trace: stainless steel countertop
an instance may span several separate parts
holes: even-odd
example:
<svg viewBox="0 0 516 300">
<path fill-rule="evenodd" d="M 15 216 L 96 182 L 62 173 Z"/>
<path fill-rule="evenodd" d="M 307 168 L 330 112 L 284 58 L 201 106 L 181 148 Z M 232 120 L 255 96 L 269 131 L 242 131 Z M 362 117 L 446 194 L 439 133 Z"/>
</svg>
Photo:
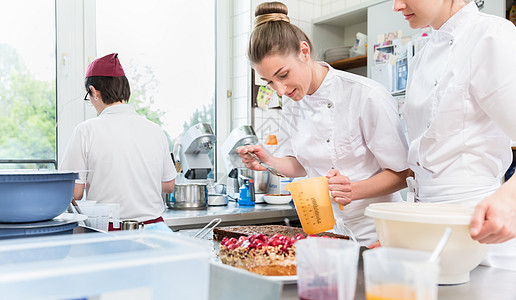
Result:
<svg viewBox="0 0 516 300">
<path fill-rule="evenodd" d="M 470 282 L 464 284 L 451 286 L 438 286 L 438 300 L 488 300 L 495 299 L 499 300 L 512 299 L 516 299 L 516 271 L 512 271 L 503 269 L 483 266 L 477 266 L 470 274 L 471 277 Z M 231 286 L 235 287 L 237 286 L 248 291 L 256 291 L 257 295 L 251 294 L 247 294 L 246 299 L 251 300 L 266 299 L 261 296 L 265 290 L 269 293 L 267 299 L 298 300 L 297 287 L 296 283 L 283 284 L 283 286 L 277 286 L 278 281 L 269 279 L 265 276 L 261 276 L 256 274 L 233 268 L 225 268 L 224 270 L 212 267 L 211 272 L 216 271 L 216 274 L 212 275 L 211 279 L 216 287 L 225 282 L 231 282 Z M 356 291 L 355 299 L 360 300 L 365 299 L 365 292 L 363 262 L 360 255 L 358 269 Z M 217 291 L 224 296 L 215 299 L 223 299 L 228 300 L 239 299 L 241 293 L 236 292 L 235 288 L 232 288 L 228 291 Z M 212 240 L 212 235 L 210 234 L 203 239 L 209 240 L 212 244 L 214 256 L 218 247 L 218 243 Z M 187 236 L 193 236 L 198 230 L 185 230 L 178 233 Z M 361 251 L 367 251 L 366 247 L 361 247 Z"/>
<path fill-rule="evenodd" d="M 235 201 L 229 201 L 228 205 L 224 206 L 209 206 L 203 209 L 188 210 L 170 209 L 166 209 L 162 216 L 166 224 L 174 231 L 188 229 L 194 229 L 203 227 L 215 218 L 222 218 L 222 223 L 218 226 L 246 225 L 263 224 L 267 224 L 279 222 L 283 222 L 284 218 L 288 218 L 291 220 L 299 220 L 293 202 L 286 205 L 256 204 L 254 207 L 250 206 L 239 206 Z"/>
<path fill-rule="evenodd" d="M 483 266 L 477 266 L 470 274 L 471 277 L 470 282 L 464 284 L 451 286 L 438 286 L 438 300 L 489 300 L 493 299 L 502 300 L 516 299 L 516 272 L 502 269 Z M 365 299 L 365 292 L 363 266 L 362 261 L 360 261 L 358 270 L 357 279 L 356 294 L 355 299 L 360 300 Z M 282 295 L 280 299 L 285 300 L 298 299 L 297 288 L 297 284 L 283 285 Z"/>
</svg>

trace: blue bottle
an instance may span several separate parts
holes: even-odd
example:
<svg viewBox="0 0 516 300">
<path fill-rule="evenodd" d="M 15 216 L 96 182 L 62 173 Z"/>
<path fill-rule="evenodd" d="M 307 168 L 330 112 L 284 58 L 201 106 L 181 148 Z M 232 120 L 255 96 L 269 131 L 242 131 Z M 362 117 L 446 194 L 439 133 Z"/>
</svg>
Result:
<svg viewBox="0 0 516 300">
<path fill-rule="evenodd" d="M 239 188 L 239 195 L 238 204 L 242 206 L 255 206 L 255 199 L 254 186 L 253 179 L 251 178 L 245 178 L 244 181 L 243 185 Z"/>
</svg>

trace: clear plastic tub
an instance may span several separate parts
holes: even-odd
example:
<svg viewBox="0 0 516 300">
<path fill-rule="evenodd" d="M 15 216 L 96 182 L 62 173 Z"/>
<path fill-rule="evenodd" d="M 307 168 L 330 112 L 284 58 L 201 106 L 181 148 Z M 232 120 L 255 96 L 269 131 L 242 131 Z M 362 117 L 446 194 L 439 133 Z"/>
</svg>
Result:
<svg viewBox="0 0 516 300">
<path fill-rule="evenodd" d="M 210 244 L 206 241 L 196 240 L 171 233 L 144 231 L 131 231 L 105 234 L 95 233 L 70 236 L 60 236 L 40 238 L 20 239 L 4 241 L 0 244 L 0 283 L 1 299 L 163 299 L 208 299 L 209 279 L 209 266 Z"/>
</svg>

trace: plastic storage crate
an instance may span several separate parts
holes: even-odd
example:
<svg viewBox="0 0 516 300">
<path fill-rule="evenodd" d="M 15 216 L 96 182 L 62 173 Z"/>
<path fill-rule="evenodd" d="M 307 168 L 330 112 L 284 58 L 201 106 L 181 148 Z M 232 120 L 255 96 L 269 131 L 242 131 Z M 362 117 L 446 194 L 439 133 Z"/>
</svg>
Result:
<svg viewBox="0 0 516 300">
<path fill-rule="evenodd" d="M 70 236 L 60 236 L 24 239 L 6 240 L 0 242 L 0 299 L 142 299 L 208 299 L 209 279 L 209 264 L 210 246 L 209 242 L 184 237 L 171 233 L 144 231 L 129 231 L 107 234 L 95 233 Z"/>
</svg>

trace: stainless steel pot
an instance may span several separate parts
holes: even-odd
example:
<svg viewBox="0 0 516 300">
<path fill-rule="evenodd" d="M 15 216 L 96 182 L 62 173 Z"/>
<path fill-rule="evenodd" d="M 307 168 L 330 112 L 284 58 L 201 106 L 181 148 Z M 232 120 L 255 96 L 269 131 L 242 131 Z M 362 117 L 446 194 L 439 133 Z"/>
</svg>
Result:
<svg viewBox="0 0 516 300">
<path fill-rule="evenodd" d="M 267 193 L 270 177 L 270 173 L 266 171 L 257 171 L 246 169 L 240 169 L 240 174 L 246 177 L 248 177 L 253 178 L 255 193 L 259 194 L 263 193 L 263 194 Z M 239 187 L 243 184 L 242 180 L 240 178 L 239 183 Z"/>
<path fill-rule="evenodd" d="M 208 197 L 207 184 L 199 183 L 186 183 L 184 184 L 175 184 L 174 193 L 170 195 L 168 201 L 164 196 L 164 200 L 167 206 L 172 209 L 201 209 L 207 207 L 207 201 Z"/>
</svg>

